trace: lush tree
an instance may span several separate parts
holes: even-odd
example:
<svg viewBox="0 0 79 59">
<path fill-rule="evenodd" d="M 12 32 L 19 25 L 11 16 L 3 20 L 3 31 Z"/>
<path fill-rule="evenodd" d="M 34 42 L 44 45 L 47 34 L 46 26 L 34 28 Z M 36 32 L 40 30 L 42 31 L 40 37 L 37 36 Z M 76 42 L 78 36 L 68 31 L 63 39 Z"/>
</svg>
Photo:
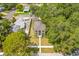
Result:
<svg viewBox="0 0 79 59">
<path fill-rule="evenodd" d="M 3 47 L 4 55 L 11 56 L 28 56 L 34 54 L 32 53 L 37 53 L 38 49 L 37 48 L 33 48 L 27 47 L 32 44 L 29 40 L 29 38 L 21 29 L 20 31 L 12 33 L 7 36 L 5 42 L 4 40 Z"/>
<path fill-rule="evenodd" d="M 71 16 L 70 16 L 68 20 L 71 24 L 71 27 L 72 25 L 74 29 L 75 28 L 79 27 L 79 12 L 73 12 Z"/>
<path fill-rule="evenodd" d="M 50 21 L 50 23 L 51 23 L 47 33 L 47 37 L 49 38 L 49 42 L 53 45 L 54 45 L 54 50 L 57 52 L 64 53 L 68 53 L 72 52 L 70 50 L 75 47 L 73 46 L 75 42 L 74 43 L 74 39 L 72 35 L 71 34 L 75 31 L 71 30 L 72 28 L 71 29 L 70 24 L 68 21 L 67 23 L 65 17 L 61 16 L 58 17 L 54 17 L 53 20 Z M 70 42 L 67 44 L 65 43 Z M 71 39 L 71 37 L 72 37 L 72 38 Z"/>
<path fill-rule="evenodd" d="M 79 9 L 79 4 L 71 4 L 65 3 L 67 4 L 44 4 L 38 8 L 34 7 L 37 9 L 33 9 L 36 11 L 33 12 L 34 14 L 42 19 L 42 22 L 46 24 L 47 32 L 46 30 L 46 35 L 49 39 L 49 43 L 51 43 L 54 47 L 55 52 L 59 52 L 65 54 L 71 54 L 73 49 L 78 48 L 79 48 L 79 39 L 78 41 L 79 37 L 79 34 L 78 36 L 79 30 L 78 32 L 79 26 L 79 11 L 78 7 Z"/>
<path fill-rule="evenodd" d="M 3 14 L 1 12 L 0 15 L 0 19 L 2 19 Z"/>
<path fill-rule="evenodd" d="M 0 47 L 2 47 L 2 43 L 4 42 L 5 38 L 10 32 L 10 22 L 6 19 L 0 19 Z"/>
<path fill-rule="evenodd" d="M 27 42 L 29 42 L 27 38 L 26 40 L 26 37 L 24 33 L 22 32 L 15 32 L 13 33 L 12 33 L 7 36 L 5 41 L 4 42 L 3 47 L 4 55 L 10 55 L 8 56 L 12 55 L 10 56 L 15 55 L 20 56 L 24 55 L 22 56 L 26 55 L 30 55 L 29 48 L 27 47 L 29 43 Z"/>
<path fill-rule="evenodd" d="M 23 11 L 23 7 L 24 8 L 22 4 L 17 4 L 16 7 L 19 11 Z"/>
</svg>

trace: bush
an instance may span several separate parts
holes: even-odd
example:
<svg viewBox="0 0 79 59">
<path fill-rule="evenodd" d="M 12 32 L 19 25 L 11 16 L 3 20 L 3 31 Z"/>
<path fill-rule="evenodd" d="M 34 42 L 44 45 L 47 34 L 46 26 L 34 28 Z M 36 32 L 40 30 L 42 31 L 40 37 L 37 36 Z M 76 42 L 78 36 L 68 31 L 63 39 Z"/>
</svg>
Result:
<svg viewBox="0 0 79 59">
<path fill-rule="evenodd" d="M 19 11 L 23 11 L 23 5 L 19 4 L 17 5 L 16 6 L 16 7 Z"/>
</svg>

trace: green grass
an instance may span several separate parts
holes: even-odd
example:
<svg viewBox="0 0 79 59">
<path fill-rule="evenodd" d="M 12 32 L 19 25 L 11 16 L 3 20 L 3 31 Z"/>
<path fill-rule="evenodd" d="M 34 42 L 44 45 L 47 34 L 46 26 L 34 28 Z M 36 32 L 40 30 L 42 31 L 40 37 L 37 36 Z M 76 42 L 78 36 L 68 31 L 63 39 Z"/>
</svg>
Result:
<svg viewBox="0 0 79 59">
<path fill-rule="evenodd" d="M 27 15 L 33 11 L 31 11 L 25 12 L 17 10 L 16 11 L 14 15 L 15 16 L 17 16 L 21 14 L 26 15 Z"/>
<path fill-rule="evenodd" d="M 43 37 L 41 41 L 41 45 L 44 46 L 51 46 L 50 42 L 49 44 L 49 39 L 45 37 Z"/>
</svg>

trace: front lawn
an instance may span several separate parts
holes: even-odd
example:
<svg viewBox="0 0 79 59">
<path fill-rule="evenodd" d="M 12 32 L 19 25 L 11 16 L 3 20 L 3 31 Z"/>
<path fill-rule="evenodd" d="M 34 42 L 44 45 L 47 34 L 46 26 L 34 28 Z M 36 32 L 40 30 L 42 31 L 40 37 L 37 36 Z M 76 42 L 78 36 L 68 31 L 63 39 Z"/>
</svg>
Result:
<svg viewBox="0 0 79 59">
<path fill-rule="evenodd" d="M 22 14 L 25 15 L 23 14 L 27 15 L 33 11 L 30 11 L 26 12 L 22 11 L 16 10 L 15 14 L 13 15 L 16 16 L 20 14 Z"/>
<path fill-rule="evenodd" d="M 41 40 L 41 45 L 44 46 L 53 46 L 47 41 L 50 39 L 43 37 Z"/>
</svg>

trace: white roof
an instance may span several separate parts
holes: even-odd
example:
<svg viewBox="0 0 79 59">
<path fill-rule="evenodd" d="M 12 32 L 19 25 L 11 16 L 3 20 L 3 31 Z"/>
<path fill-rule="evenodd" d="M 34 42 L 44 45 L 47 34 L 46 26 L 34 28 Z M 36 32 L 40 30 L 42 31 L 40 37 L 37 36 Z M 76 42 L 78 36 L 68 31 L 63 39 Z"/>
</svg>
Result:
<svg viewBox="0 0 79 59">
<path fill-rule="evenodd" d="M 24 9 L 24 11 L 29 11 L 30 9 L 30 7 L 29 6 L 25 6 Z"/>
<path fill-rule="evenodd" d="M 17 25 L 21 27 L 19 28 L 24 28 L 25 24 L 24 20 L 22 19 L 17 20 L 14 24 L 15 24 L 15 27 Z"/>
<path fill-rule="evenodd" d="M 23 15 L 18 15 L 20 16 L 16 17 L 17 20 L 16 21 L 12 27 L 12 31 L 15 32 L 16 32 L 20 29 L 25 28 L 25 30 L 29 31 L 28 30 L 30 21 L 30 17 Z M 27 27 L 28 28 L 26 28 L 26 27 Z"/>
<path fill-rule="evenodd" d="M 24 19 L 20 19 L 20 17 L 14 24 L 12 28 L 14 29 L 11 29 L 15 32 L 16 32 L 20 29 L 25 27 L 25 23 Z"/>
</svg>

